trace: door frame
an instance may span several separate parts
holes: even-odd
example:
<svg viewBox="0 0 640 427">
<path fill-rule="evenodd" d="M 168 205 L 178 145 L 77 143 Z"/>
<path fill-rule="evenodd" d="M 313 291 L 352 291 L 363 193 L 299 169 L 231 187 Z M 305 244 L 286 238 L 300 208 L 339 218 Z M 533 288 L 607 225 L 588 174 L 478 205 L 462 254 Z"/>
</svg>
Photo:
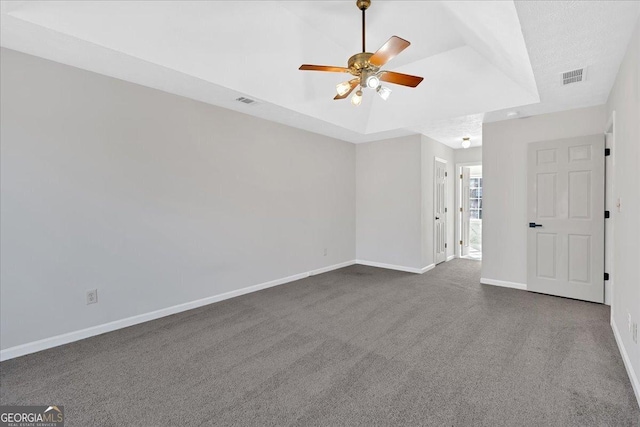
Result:
<svg viewBox="0 0 640 427">
<path fill-rule="evenodd" d="M 482 166 L 482 161 L 477 161 L 473 162 L 455 163 L 455 172 L 456 176 L 455 183 L 455 219 L 454 223 L 455 231 L 455 244 L 454 257 L 459 258 L 462 256 L 461 251 L 461 247 L 459 243 L 462 238 L 462 216 L 460 210 L 462 206 L 462 197 L 461 180 L 460 176 L 462 167 Z"/>
<path fill-rule="evenodd" d="M 434 177 L 433 210 L 432 214 L 433 222 L 433 250 L 434 248 L 433 257 L 433 263 L 438 266 L 437 257 L 437 241 L 436 237 L 437 233 L 435 216 L 436 208 L 437 178 L 437 163 L 439 162 L 445 164 L 445 173 L 444 194 L 443 194 L 445 210 L 444 217 L 444 227 L 445 243 L 447 242 L 447 218 L 448 214 L 446 206 L 448 193 L 447 192 L 447 167 L 449 162 L 445 159 L 434 156 Z M 443 262 L 447 262 L 447 248 L 445 244 L 445 254 Z"/>
<path fill-rule="evenodd" d="M 611 148 L 611 155 L 605 158 L 605 197 L 605 210 L 609 210 L 611 214 L 609 218 L 605 220 L 605 231 L 604 254 L 605 260 L 604 264 L 605 272 L 609 274 L 609 280 L 604 282 L 604 304 L 611 306 L 611 319 L 613 319 L 613 309 L 612 304 L 614 289 L 615 274 L 614 273 L 615 265 L 614 261 L 615 257 L 613 239 L 606 237 L 609 235 L 615 235 L 615 220 L 617 212 L 614 172 L 616 155 L 615 145 L 616 125 L 616 113 L 614 109 L 609 118 L 604 130 L 605 140 L 605 148 Z M 607 188 L 609 187 L 612 191 L 611 198 L 608 200 Z"/>
</svg>

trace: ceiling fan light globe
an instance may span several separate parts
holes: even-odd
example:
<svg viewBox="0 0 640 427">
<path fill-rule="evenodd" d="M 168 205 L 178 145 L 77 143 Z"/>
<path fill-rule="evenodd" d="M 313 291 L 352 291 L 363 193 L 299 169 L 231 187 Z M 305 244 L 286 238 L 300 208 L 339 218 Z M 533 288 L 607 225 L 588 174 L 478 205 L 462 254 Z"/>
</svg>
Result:
<svg viewBox="0 0 640 427">
<path fill-rule="evenodd" d="M 351 101 L 351 102 L 354 106 L 358 106 L 361 104 L 362 100 L 362 92 L 363 91 L 359 90 L 352 96 Z"/>
<path fill-rule="evenodd" d="M 380 85 L 380 81 L 378 77 L 375 75 L 371 75 L 367 77 L 366 82 L 367 87 L 372 88 L 372 89 L 377 87 Z"/>
<path fill-rule="evenodd" d="M 463 138 L 462 145 L 461 143 L 462 148 L 466 149 L 470 147 L 471 145 L 470 139 L 468 138 Z"/>
<path fill-rule="evenodd" d="M 351 89 L 351 85 L 349 81 L 345 81 L 345 82 L 340 83 L 336 86 L 336 90 L 338 94 L 338 95 L 342 96 L 349 92 Z"/>
<path fill-rule="evenodd" d="M 387 87 L 380 85 L 379 85 L 376 90 L 376 91 L 381 98 L 386 101 L 389 97 L 392 92 L 392 90 Z"/>
</svg>

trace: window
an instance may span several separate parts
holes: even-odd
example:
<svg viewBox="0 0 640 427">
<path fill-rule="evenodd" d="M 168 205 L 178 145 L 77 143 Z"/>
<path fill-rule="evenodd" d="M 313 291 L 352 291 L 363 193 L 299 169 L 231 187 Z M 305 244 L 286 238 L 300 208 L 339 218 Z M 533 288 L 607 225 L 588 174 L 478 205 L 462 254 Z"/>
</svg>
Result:
<svg viewBox="0 0 640 427">
<path fill-rule="evenodd" d="M 482 219 L 482 177 L 471 177 L 470 180 L 470 219 Z"/>
</svg>

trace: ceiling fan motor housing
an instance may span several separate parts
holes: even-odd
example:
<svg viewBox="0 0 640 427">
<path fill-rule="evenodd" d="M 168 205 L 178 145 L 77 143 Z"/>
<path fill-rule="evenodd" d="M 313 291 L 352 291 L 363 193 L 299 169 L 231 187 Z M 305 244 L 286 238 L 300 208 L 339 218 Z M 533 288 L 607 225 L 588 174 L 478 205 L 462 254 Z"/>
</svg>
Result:
<svg viewBox="0 0 640 427">
<path fill-rule="evenodd" d="M 368 61 L 374 53 L 365 52 L 361 52 L 354 55 L 349 58 L 348 63 L 349 72 L 356 76 L 361 76 L 363 71 L 367 71 L 371 73 L 376 73 L 380 68 L 372 64 Z"/>
<path fill-rule="evenodd" d="M 340 83 L 336 87 L 338 94 L 334 99 L 345 99 L 358 87 L 375 89 L 383 99 L 387 99 L 391 90 L 380 85 L 380 81 L 411 87 L 415 87 L 424 79 L 421 77 L 381 70 L 383 66 L 410 45 L 408 41 L 393 35 L 385 44 L 374 53 L 366 52 L 365 12 L 370 6 L 372 0 L 356 0 L 356 4 L 362 13 L 362 51 L 350 57 L 348 61 L 348 67 L 341 67 L 305 64 L 300 66 L 300 70 L 335 72 L 347 72 L 356 77 L 348 81 Z M 360 105 L 362 97 L 362 92 L 359 88 L 352 100 L 353 105 Z"/>
</svg>

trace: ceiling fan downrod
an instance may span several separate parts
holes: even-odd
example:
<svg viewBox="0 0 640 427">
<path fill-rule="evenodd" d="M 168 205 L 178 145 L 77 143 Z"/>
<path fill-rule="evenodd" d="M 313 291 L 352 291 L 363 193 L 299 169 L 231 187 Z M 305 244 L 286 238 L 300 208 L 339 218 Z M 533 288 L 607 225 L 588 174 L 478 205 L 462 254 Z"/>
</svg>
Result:
<svg viewBox="0 0 640 427">
<path fill-rule="evenodd" d="M 381 47 L 374 53 L 366 52 L 366 10 L 371 6 L 371 0 L 356 0 L 356 6 L 362 11 L 362 51 L 348 58 L 347 67 L 304 64 L 300 65 L 299 70 L 349 73 L 354 77 L 349 80 L 339 83 L 336 87 L 337 94 L 333 100 L 346 99 L 353 91 L 357 90 L 351 99 L 352 104 L 360 105 L 362 101 L 363 89 L 367 88 L 374 89 L 383 100 L 387 100 L 392 90 L 380 84 L 384 82 L 410 87 L 416 87 L 424 78 L 381 69 L 382 67 L 410 45 L 408 41 L 397 36 L 393 36 Z"/>
<path fill-rule="evenodd" d="M 366 52 L 366 43 L 365 22 L 365 14 L 366 10 L 371 4 L 371 0 L 356 0 L 356 4 L 358 8 L 362 11 L 362 53 Z"/>
</svg>

